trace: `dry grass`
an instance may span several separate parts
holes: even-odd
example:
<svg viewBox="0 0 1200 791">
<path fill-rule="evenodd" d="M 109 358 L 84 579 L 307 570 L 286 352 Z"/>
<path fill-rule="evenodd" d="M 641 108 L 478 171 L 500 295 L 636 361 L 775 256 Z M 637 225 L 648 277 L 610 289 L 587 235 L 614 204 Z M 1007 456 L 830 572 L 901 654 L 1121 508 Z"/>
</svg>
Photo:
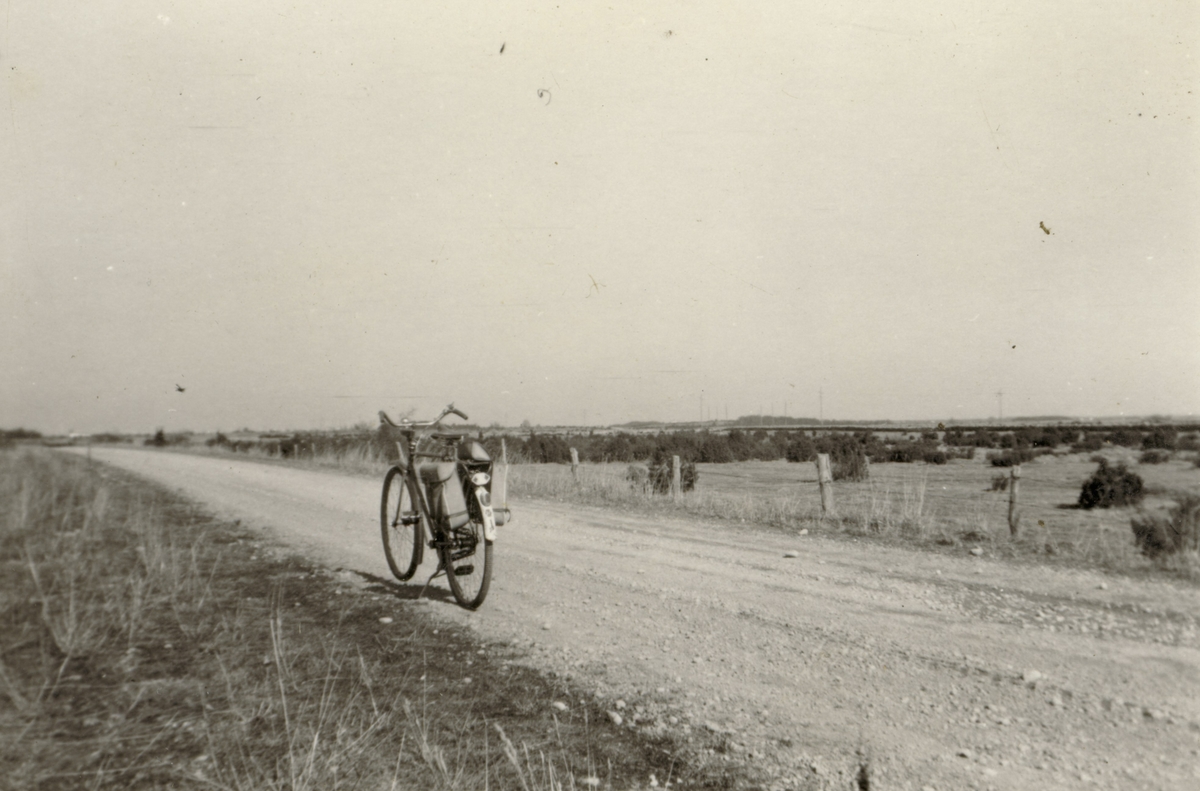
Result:
<svg viewBox="0 0 1200 791">
<path fill-rule="evenodd" d="M 1136 548 L 1130 527 L 1131 509 L 1084 511 L 1075 507 L 1081 485 L 1097 466 L 1083 455 L 1045 456 L 1023 465 L 1020 493 L 1021 529 L 1015 541 L 1010 535 L 1007 519 L 1009 493 L 993 486 L 995 471 L 984 459 L 951 461 L 948 465 L 873 464 L 869 481 L 835 484 L 836 513 L 828 517 L 821 512 L 814 465 L 779 462 L 748 462 L 729 464 L 700 464 L 697 490 L 685 494 L 678 503 L 633 489 L 625 479 L 626 465 L 581 465 L 577 481 L 564 465 L 516 465 L 510 477 L 510 494 L 515 498 L 528 497 L 681 514 L 770 527 L 791 532 L 802 529 L 932 547 L 988 546 L 990 552 L 1016 558 L 1078 563 L 1121 571 L 1144 571 L 1173 565 L 1152 563 Z M 1176 490 L 1196 489 L 1200 481 L 1189 459 L 1179 458 L 1167 464 L 1136 468 L 1148 481 L 1147 507 L 1165 507 Z"/>
<path fill-rule="evenodd" d="M 378 579 L 363 587 L 298 559 L 279 557 L 239 526 L 218 522 L 163 491 L 77 458 L 43 451 L 0 452 L 0 775 L 9 789 L 145 788 L 266 789 L 519 789 L 634 788 L 645 784 L 651 773 L 684 779 L 688 785 L 739 784 L 738 776 L 698 763 L 703 740 L 610 727 L 597 703 L 558 679 L 544 677 L 523 666 L 515 647 L 472 643 L 468 635 L 438 627 L 396 587 Z M 549 705 L 557 699 L 570 705 L 562 713 Z"/>
</svg>

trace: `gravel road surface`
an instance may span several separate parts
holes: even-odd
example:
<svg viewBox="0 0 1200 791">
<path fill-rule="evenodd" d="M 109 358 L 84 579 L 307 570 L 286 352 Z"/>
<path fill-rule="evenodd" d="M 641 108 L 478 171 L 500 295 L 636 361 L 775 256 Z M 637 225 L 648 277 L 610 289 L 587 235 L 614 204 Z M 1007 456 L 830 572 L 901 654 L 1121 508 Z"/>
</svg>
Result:
<svg viewBox="0 0 1200 791">
<path fill-rule="evenodd" d="M 413 598 L 432 568 L 429 554 L 416 585 L 398 586 L 397 610 L 421 606 L 438 618 L 473 629 L 482 641 L 526 648 L 528 663 L 569 680 L 575 689 L 609 699 L 624 728 L 716 732 L 722 749 L 714 759 L 751 763 L 771 779 L 770 787 L 859 788 L 860 764 L 870 762 L 870 789 L 1033 789 L 1100 788 L 1200 789 L 1200 588 L 1180 583 L 994 561 L 985 556 L 951 556 L 873 545 L 541 501 L 515 501 L 513 522 L 499 529 L 493 587 L 485 605 L 473 614 L 455 606 L 442 579 L 434 582 L 422 603 Z M 221 516 L 237 518 L 315 559 L 360 575 L 388 577 L 378 530 L 379 480 L 244 461 L 137 450 L 95 448 L 92 456 L 178 490 Z"/>
</svg>

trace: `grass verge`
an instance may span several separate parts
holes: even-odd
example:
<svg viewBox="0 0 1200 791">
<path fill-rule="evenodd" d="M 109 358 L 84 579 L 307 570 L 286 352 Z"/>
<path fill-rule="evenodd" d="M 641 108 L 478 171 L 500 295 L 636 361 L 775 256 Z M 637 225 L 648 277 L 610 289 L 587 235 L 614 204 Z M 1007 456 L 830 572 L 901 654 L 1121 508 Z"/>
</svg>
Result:
<svg viewBox="0 0 1200 791">
<path fill-rule="evenodd" d="M 599 700 L 521 665 L 514 646 L 478 644 L 467 634 L 439 625 L 415 604 L 398 600 L 381 580 L 365 592 L 326 569 L 277 554 L 238 524 L 218 521 L 161 489 L 87 461 L 42 450 L 0 451 L 0 775 L 11 789 L 103 788 L 310 789 L 539 789 L 640 788 L 655 783 L 694 788 L 734 788 L 753 782 L 743 767 L 705 758 L 719 737 L 685 735 L 658 727 L 654 714 L 616 726 Z"/>
</svg>

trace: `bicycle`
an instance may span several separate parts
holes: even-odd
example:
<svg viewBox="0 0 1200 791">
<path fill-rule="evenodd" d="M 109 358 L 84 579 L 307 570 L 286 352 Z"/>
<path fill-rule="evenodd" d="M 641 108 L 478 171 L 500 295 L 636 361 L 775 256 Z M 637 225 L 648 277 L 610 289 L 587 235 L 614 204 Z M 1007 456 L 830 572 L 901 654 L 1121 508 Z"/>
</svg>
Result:
<svg viewBox="0 0 1200 791">
<path fill-rule="evenodd" d="M 434 421 L 418 422 L 406 420 L 396 423 L 380 410 L 381 431 L 394 441 L 399 455 L 384 477 L 380 516 L 382 538 L 386 558 L 393 575 L 402 582 L 411 579 L 421 564 L 426 546 L 437 553 L 438 566 L 419 594 L 437 577 L 444 574 L 457 603 L 468 609 L 478 609 L 488 593 L 492 571 L 492 555 L 496 526 L 505 524 L 511 516 L 505 497 L 507 463 L 497 469 L 481 444 L 466 435 L 434 431 L 445 417 L 452 414 L 466 420 L 468 416 L 450 403 Z M 499 495 L 501 507 L 493 507 L 493 494 Z"/>
</svg>

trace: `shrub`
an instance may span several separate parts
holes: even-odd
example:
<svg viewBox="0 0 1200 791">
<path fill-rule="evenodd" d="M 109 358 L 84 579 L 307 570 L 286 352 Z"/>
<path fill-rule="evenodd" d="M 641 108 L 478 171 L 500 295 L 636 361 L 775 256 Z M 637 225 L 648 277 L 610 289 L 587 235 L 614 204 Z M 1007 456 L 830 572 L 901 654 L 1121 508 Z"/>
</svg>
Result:
<svg viewBox="0 0 1200 791">
<path fill-rule="evenodd" d="M 930 451 L 926 451 L 923 455 L 923 459 L 927 464 L 944 465 L 949 461 L 946 452 L 939 450 L 932 450 Z"/>
<path fill-rule="evenodd" d="M 1092 509 L 1098 507 L 1107 508 L 1118 506 L 1137 505 L 1145 496 L 1143 479 L 1135 473 L 1129 472 L 1124 463 L 1111 468 L 1106 460 L 1102 460 L 1096 472 L 1083 484 L 1078 502 L 1083 509 Z"/>
<path fill-rule="evenodd" d="M 788 462 L 812 462 L 815 458 L 816 452 L 816 448 L 811 438 L 805 435 L 801 434 L 791 439 L 786 448 L 785 453 L 785 457 Z"/>
<path fill-rule="evenodd" d="M 1176 442 L 1176 450 L 1194 451 L 1200 450 L 1200 439 L 1194 434 L 1190 434 L 1178 438 Z"/>
<path fill-rule="evenodd" d="M 729 463 L 735 461 L 735 456 L 729 438 L 723 435 L 708 435 L 702 442 L 700 449 L 700 461 L 708 463 Z"/>
<path fill-rule="evenodd" d="M 1141 453 L 1138 460 L 1140 464 L 1159 464 L 1164 463 L 1170 460 L 1170 453 L 1163 450 L 1146 450 Z"/>
<path fill-rule="evenodd" d="M 869 479 L 869 465 L 866 453 L 862 446 L 855 442 L 836 444 L 830 454 L 833 480 L 861 481 Z"/>
<path fill-rule="evenodd" d="M 526 445 L 525 451 L 530 461 L 534 463 L 570 463 L 570 447 L 568 443 L 563 437 L 555 435 L 540 435 L 535 433 L 530 435 Z"/>
<path fill-rule="evenodd" d="M 1001 474 L 993 477 L 991 483 L 991 490 L 1003 492 L 1008 490 L 1010 475 Z"/>
<path fill-rule="evenodd" d="M 1010 448 L 999 453 L 989 452 L 986 457 L 993 467 L 1012 467 L 1033 460 L 1037 454 L 1026 448 Z"/>
<path fill-rule="evenodd" d="M 1092 452 L 1100 450 L 1103 446 L 1104 441 L 1101 435 L 1094 433 L 1085 433 L 1081 440 L 1072 445 L 1072 451 L 1077 453 Z"/>
<path fill-rule="evenodd" d="M 655 493 L 665 495 L 670 494 L 672 479 L 672 461 L 668 458 L 654 462 L 649 468 L 649 479 L 650 487 Z M 695 463 L 687 460 L 681 460 L 680 474 L 682 492 L 694 490 L 698 475 Z"/>
<path fill-rule="evenodd" d="M 1200 496 L 1190 493 L 1180 496 L 1176 505 L 1170 509 L 1169 516 L 1153 513 L 1145 513 L 1132 519 L 1131 526 L 1137 546 L 1148 557 L 1153 558 L 1185 551 L 1200 551 Z"/>
<path fill-rule="evenodd" d="M 1105 439 L 1113 445 L 1131 447 L 1138 447 L 1142 441 L 1142 435 L 1139 431 L 1128 428 L 1119 428 L 1106 435 Z"/>
<path fill-rule="evenodd" d="M 153 437 L 144 441 L 144 445 L 150 446 L 161 447 L 167 445 L 167 440 L 163 429 L 159 428 L 156 432 Z"/>
<path fill-rule="evenodd" d="M 1175 449 L 1177 433 L 1174 428 L 1166 427 L 1157 427 L 1142 439 L 1142 448 L 1148 450 L 1155 449 L 1168 450 Z"/>
</svg>

